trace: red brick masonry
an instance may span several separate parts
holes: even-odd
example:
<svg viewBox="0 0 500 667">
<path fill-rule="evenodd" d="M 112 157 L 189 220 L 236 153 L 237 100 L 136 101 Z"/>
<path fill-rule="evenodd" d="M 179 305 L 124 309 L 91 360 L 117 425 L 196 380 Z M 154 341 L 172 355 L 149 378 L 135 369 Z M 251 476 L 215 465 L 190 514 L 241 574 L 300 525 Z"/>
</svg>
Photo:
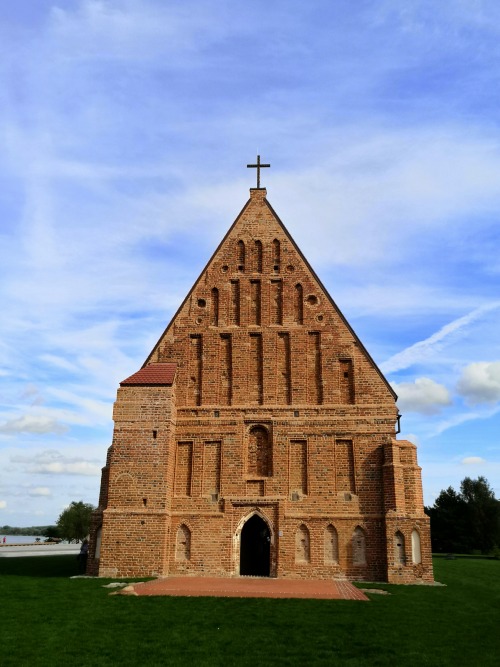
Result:
<svg viewBox="0 0 500 667">
<path fill-rule="evenodd" d="M 134 592 L 141 596 L 158 596 L 162 595 L 202 597 L 206 596 L 219 597 L 292 598 L 357 600 L 368 601 L 367 596 L 348 581 L 320 580 L 300 580 L 249 577 L 231 578 L 198 577 L 171 577 L 133 585 Z"/>
</svg>

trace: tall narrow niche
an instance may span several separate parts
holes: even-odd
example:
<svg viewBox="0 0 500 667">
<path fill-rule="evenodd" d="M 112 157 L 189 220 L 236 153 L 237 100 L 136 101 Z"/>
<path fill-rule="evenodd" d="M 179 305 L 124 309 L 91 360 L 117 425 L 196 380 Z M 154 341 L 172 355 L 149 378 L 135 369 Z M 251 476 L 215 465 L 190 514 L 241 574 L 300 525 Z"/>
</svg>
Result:
<svg viewBox="0 0 500 667">
<path fill-rule="evenodd" d="M 290 457 L 289 464 L 289 486 L 291 494 L 298 493 L 301 495 L 307 495 L 307 440 L 290 440 L 289 457 Z"/>
<path fill-rule="evenodd" d="M 308 528 L 303 524 L 299 528 L 296 533 L 295 540 L 295 561 L 299 563 L 310 563 L 310 536 Z"/>
<path fill-rule="evenodd" d="M 338 564 L 338 534 L 334 526 L 330 524 L 326 528 L 324 536 L 324 560 L 326 564 Z"/>
<path fill-rule="evenodd" d="M 176 496 L 191 496 L 192 469 L 193 447 L 193 443 L 189 441 L 187 442 L 178 442 L 177 447 L 175 469 L 175 476 L 174 487 Z"/>
<path fill-rule="evenodd" d="M 311 403 L 321 404 L 323 400 L 322 382 L 321 343 L 320 332 L 308 332 L 307 360 L 307 371 L 308 375 L 307 379 L 308 401 Z"/>
<path fill-rule="evenodd" d="M 219 395 L 219 402 L 223 405 L 232 405 L 232 342 L 230 334 L 221 334 L 220 339 L 220 354 Z"/>
<path fill-rule="evenodd" d="M 237 246 L 237 265 L 238 271 L 244 272 L 245 270 L 245 245 L 243 241 L 239 239 Z"/>
<path fill-rule="evenodd" d="M 261 240 L 256 240 L 254 247 L 255 252 L 254 256 L 255 260 L 255 271 L 258 273 L 262 273 L 263 267 L 263 248 Z"/>
<path fill-rule="evenodd" d="M 352 561 L 353 565 L 366 565 L 366 535 L 361 527 L 357 526 L 353 532 L 352 539 Z"/>
<path fill-rule="evenodd" d="M 209 495 L 218 494 L 220 490 L 221 453 L 221 441 L 207 441 L 204 443 L 203 458 L 203 485 L 202 487 L 203 495 Z"/>
<path fill-rule="evenodd" d="M 256 426 L 250 430 L 248 438 L 247 471 L 249 475 L 261 477 L 272 476 L 272 447 L 268 431 L 264 427 Z"/>
<path fill-rule="evenodd" d="M 249 367 L 248 380 L 249 384 L 248 389 L 248 395 L 250 403 L 259 404 L 263 404 L 263 355 L 262 338 L 261 334 L 250 334 L 250 350 Z"/>
<path fill-rule="evenodd" d="M 250 289 L 251 293 L 250 302 L 250 324 L 255 325 L 261 325 L 261 280 L 250 280 Z"/>
<path fill-rule="evenodd" d="M 303 288 L 301 284 L 296 284 L 294 291 L 294 323 L 302 325 L 303 323 Z"/>
<path fill-rule="evenodd" d="M 336 487 L 338 492 L 356 493 L 355 471 L 354 452 L 352 440 L 338 439 L 335 444 L 335 457 L 336 479 Z"/>
<path fill-rule="evenodd" d="M 214 287 L 211 291 L 211 326 L 219 326 L 219 290 Z"/>
<path fill-rule="evenodd" d="M 271 280 L 271 298 L 270 302 L 271 312 L 270 324 L 275 324 L 282 325 L 282 280 Z"/>
<path fill-rule="evenodd" d="M 340 376 L 339 380 L 340 390 L 340 403 L 349 404 L 354 404 L 355 400 L 354 387 L 354 383 L 353 364 L 351 359 L 341 359 L 339 365 L 339 370 Z"/>
<path fill-rule="evenodd" d="M 241 325 L 240 324 L 240 284 L 239 280 L 232 280 L 230 284 L 231 291 L 230 302 L 230 324 L 237 326 Z"/>
<path fill-rule="evenodd" d="M 292 402 L 291 389 L 291 369 L 290 346 L 290 335 L 286 332 L 278 332 L 277 347 L 277 404 L 289 404 Z"/>
<path fill-rule="evenodd" d="M 281 252 L 280 243 L 278 239 L 274 239 L 272 243 L 273 261 L 273 271 L 280 271 L 281 256 Z"/>
<path fill-rule="evenodd" d="M 196 405 L 201 405 L 202 397 L 202 336 L 198 334 L 192 334 L 190 337 L 189 362 L 189 393 L 190 403 Z"/>
</svg>

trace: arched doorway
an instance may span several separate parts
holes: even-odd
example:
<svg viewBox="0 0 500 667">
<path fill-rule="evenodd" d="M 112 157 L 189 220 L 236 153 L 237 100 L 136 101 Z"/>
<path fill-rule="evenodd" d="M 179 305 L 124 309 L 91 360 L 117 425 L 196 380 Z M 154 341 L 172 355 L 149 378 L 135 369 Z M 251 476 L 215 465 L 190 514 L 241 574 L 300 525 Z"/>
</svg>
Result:
<svg viewBox="0 0 500 667">
<path fill-rule="evenodd" d="M 241 531 L 240 554 L 240 575 L 266 577 L 270 577 L 270 547 L 271 537 L 269 528 L 266 522 L 258 515 L 254 514 L 244 525 Z"/>
</svg>

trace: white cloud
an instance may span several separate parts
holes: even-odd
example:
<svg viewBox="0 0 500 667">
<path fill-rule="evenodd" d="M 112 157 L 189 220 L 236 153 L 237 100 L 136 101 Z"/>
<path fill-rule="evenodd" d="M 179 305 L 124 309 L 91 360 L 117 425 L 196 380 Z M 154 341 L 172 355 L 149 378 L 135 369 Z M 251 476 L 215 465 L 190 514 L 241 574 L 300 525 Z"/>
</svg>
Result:
<svg viewBox="0 0 500 667">
<path fill-rule="evenodd" d="M 21 463 L 26 471 L 32 474 L 69 475 L 96 476 L 101 474 L 101 466 L 98 462 L 81 458 L 71 457 L 67 457 L 56 450 L 47 450 L 30 457 L 16 455 L 11 457 L 11 463 Z"/>
<path fill-rule="evenodd" d="M 398 396 L 397 405 L 402 412 L 417 412 L 430 415 L 438 413 L 443 408 L 452 404 L 451 396 L 447 388 L 426 377 L 420 377 L 413 382 L 391 383 Z"/>
<path fill-rule="evenodd" d="M 472 363 L 463 369 L 462 374 L 457 384 L 457 390 L 465 399 L 468 404 L 475 405 L 482 403 L 495 403 L 500 400 L 500 361 L 494 362 L 478 362 Z"/>
<path fill-rule="evenodd" d="M 24 415 L 18 418 L 8 420 L 0 425 L 0 433 L 9 434 L 21 433 L 44 434 L 52 433 L 61 434 L 67 431 L 68 427 L 60 423 L 55 419 L 44 416 Z"/>
<path fill-rule="evenodd" d="M 28 494 L 33 497 L 41 496 L 44 497 L 50 497 L 52 494 L 51 490 L 47 487 L 34 487 L 28 491 Z"/>
<path fill-rule="evenodd" d="M 4 500 L 0 500 L 0 509 L 5 509 L 7 506 L 7 502 Z"/>
<path fill-rule="evenodd" d="M 469 456 L 469 457 L 462 458 L 461 463 L 465 465 L 474 465 L 486 463 L 486 460 L 481 457 L 477 456 Z"/>
<path fill-rule="evenodd" d="M 49 474 L 60 474 L 83 475 L 95 476 L 100 474 L 102 468 L 97 464 L 81 460 L 83 461 L 64 462 L 58 461 L 42 464 L 32 468 L 32 472 L 37 472 Z"/>
</svg>

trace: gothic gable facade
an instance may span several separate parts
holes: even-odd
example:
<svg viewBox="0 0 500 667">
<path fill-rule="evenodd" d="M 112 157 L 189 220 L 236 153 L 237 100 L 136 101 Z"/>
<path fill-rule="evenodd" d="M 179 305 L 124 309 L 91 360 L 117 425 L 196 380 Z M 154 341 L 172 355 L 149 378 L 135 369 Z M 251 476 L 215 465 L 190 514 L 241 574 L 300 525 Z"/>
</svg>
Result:
<svg viewBox="0 0 500 667">
<path fill-rule="evenodd" d="M 120 384 L 114 410 L 115 429 L 102 479 L 101 492 L 91 537 L 89 571 L 104 576 L 167 576 L 172 574 L 319 578 L 340 577 L 397 582 L 432 581 L 429 526 L 423 507 L 421 482 L 414 444 L 396 440 L 397 411 L 394 392 L 270 206 L 264 188 L 256 188 L 140 370 Z"/>
</svg>

